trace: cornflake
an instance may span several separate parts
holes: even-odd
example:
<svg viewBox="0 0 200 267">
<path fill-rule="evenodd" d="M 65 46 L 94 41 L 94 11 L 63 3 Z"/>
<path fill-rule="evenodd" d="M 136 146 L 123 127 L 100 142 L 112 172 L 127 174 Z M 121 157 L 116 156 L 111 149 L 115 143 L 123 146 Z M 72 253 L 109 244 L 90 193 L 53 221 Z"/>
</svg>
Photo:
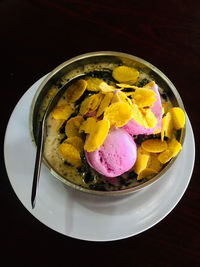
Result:
<svg viewBox="0 0 200 267">
<path fill-rule="evenodd" d="M 81 160 L 79 151 L 72 145 L 67 143 L 68 142 L 64 142 L 58 147 L 58 151 L 61 156 L 62 157 L 69 163 L 76 167 L 79 167 L 81 164 Z"/>
<path fill-rule="evenodd" d="M 109 107 L 107 107 L 104 113 L 104 118 L 110 121 L 110 124 L 111 126 L 120 127 L 124 126 L 131 118 L 133 113 L 132 108 L 128 105 L 130 104 L 122 102 L 112 103 Z"/>
<path fill-rule="evenodd" d="M 142 142 L 141 146 L 145 151 L 149 152 L 158 153 L 162 152 L 167 149 L 167 145 L 166 141 L 162 141 L 159 139 L 149 139 L 147 140 L 143 142 Z"/>
<path fill-rule="evenodd" d="M 104 95 L 103 99 L 100 104 L 97 111 L 96 116 L 99 117 L 110 104 L 113 98 L 113 94 L 112 93 L 108 93 Z"/>
<path fill-rule="evenodd" d="M 92 128 L 93 130 L 96 125 L 96 117 L 90 117 L 85 121 L 83 121 L 79 129 L 79 132 L 82 133 L 82 132 L 89 133 L 90 133 Z"/>
<path fill-rule="evenodd" d="M 164 151 L 158 156 L 158 160 L 163 164 L 167 163 L 169 160 L 177 155 L 181 149 L 182 148 L 180 143 L 174 138 L 168 143 L 168 148 Z"/>
<path fill-rule="evenodd" d="M 67 121 L 65 128 L 65 132 L 67 137 L 71 137 L 76 136 L 80 137 L 82 135 L 79 133 L 79 129 L 81 124 L 84 120 L 85 119 L 81 116 L 77 116 L 73 117 Z"/>
<path fill-rule="evenodd" d="M 57 119 L 66 120 L 70 117 L 74 110 L 71 105 L 67 104 L 65 105 L 57 106 L 53 109 L 52 113 L 51 113 L 54 119 Z"/>
<path fill-rule="evenodd" d="M 79 80 L 67 88 L 66 93 L 63 95 L 65 96 L 67 101 L 73 103 L 75 102 L 81 97 L 85 90 L 87 86 L 87 82 L 85 80 L 81 79 Z"/>
<path fill-rule="evenodd" d="M 148 168 L 155 170 L 157 172 L 158 172 L 162 169 L 163 165 L 158 159 L 158 155 L 160 154 L 154 153 L 150 153 L 150 157 L 148 163 Z"/>
<path fill-rule="evenodd" d="M 100 85 L 99 86 L 100 90 L 104 93 L 112 92 L 116 90 L 116 88 L 112 86 L 107 84 L 107 83 L 103 81 L 103 83 L 102 81 Z"/>
<path fill-rule="evenodd" d="M 140 125 L 146 128 L 152 128 L 157 124 L 157 120 L 155 116 L 151 110 L 149 109 L 143 109 L 139 108 L 136 104 L 132 104 L 133 113 L 132 116 L 133 120 Z"/>
<path fill-rule="evenodd" d="M 140 172 L 144 170 L 147 166 L 150 156 L 149 152 L 146 151 L 142 149 L 141 145 L 137 150 L 137 156 L 136 161 L 133 167 L 133 171 L 137 174 L 139 175 Z"/>
<path fill-rule="evenodd" d="M 173 107 L 175 108 L 171 108 L 169 111 L 170 114 L 172 115 L 173 125 L 176 130 L 178 130 L 184 127 L 185 123 L 185 115 L 182 109 L 178 107 Z"/>
<path fill-rule="evenodd" d="M 170 114 L 168 111 L 165 117 L 163 117 L 162 122 L 161 138 L 162 142 L 163 141 L 165 136 L 171 139 L 172 138 L 173 128 L 173 124 L 171 112 Z"/>
<path fill-rule="evenodd" d="M 121 66 L 117 67 L 113 70 L 112 75 L 115 80 L 121 83 L 123 83 L 134 84 L 137 80 L 139 76 L 139 72 L 134 68 L 133 68 L 126 66 Z"/>
<path fill-rule="evenodd" d="M 87 90 L 90 91 L 95 91 L 93 92 L 97 91 L 96 92 L 100 91 L 100 87 L 99 89 L 100 84 L 104 81 L 98 78 L 88 78 L 87 81 Z"/>
<path fill-rule="evenodd" d="M 80 109 L 80 114 L 82 115 L 86 115 L 88 113 L 94 112 L 98 107 L 104 95 L 102 93 L 98 93 L 88 97 L 84 100 L 83 101 L 81 104 Z"/>
<path fill-rule="evenodd" d="M 125 89 L 126 88 L 138 89 L 139 87 L 133 85 L 122 83 L 118 84 L 120 83 L 115 84 L 122 89 L 121 90 Z"/>
<path fill-rule="evenodd" d="M 59 131 L 65 121 L 66 120 L 60 119 L 62 120 L 58 120 L 58 124 L 57 125 L 56 130 Z"/>
<path fill-rule="evenodd" d="M 131 107 L 132 106 L 132 102 L 127 96 L 124 92 L 118 91 L 114 94 L 114 95 L 111 103 L 122 102 L 128 103 Z"/>
<path fill-rule="evenodd" d="M 144 178 L 149 178 L 147 179 L 153 178 L 151 177 L 158 173 L 156 170 L 149 168 L 145 168 L 144 170 L 140 172 L 137 178 L 137 180 L 140 180 Z"/>
<path fill-rule="evenodd" d="M 78 150 L 80 154 L 82 154 L 84 150 L 84 143 L 82 139 L 83 138 L 81 138 L 77 136 L 72 136 L 74 137 L 70 137 L 64 140 L 64 143 L 67 143 L 72 145 Z"/>
<path fill-rule="evenodd" d="M 168 102 L 163 102 L 162 105 L 162 115 L 166 114 L 168 111 L 170 107 L 170 103 Z"/>
<path fill-rule="evenodd" d="M 104 120 L 97 121 L 94 128 L 90 129 L 89 135 L 85 142 L 84 149 L 88 152 L 92 152 L 98 149 L 103 143 L 108 133 L 110 125 L 109 121 L 106 119 L 102 119 Z"/>
<path fill-rule="evenodd" d="M 148 128 L 153 128 L 157 123 L 157 119 L 151 110 L 152 109 L 147 108 L 149 109 L 145 109 L 141 110 L 143 111 L 144 114 L 145 112 L 145 118 L 147 122 Z"/>
<path fill-rule="evenodd" d="M 144 107 L 152 107 L 153 104 L 156 100 L 156 95 L 153 90 L 148 89 L 144 88 L 139 88 L 141 89 L 136 89 L 135 92 L 133 92 L 131 96 L 135 101 L 135 102 L 138 106 L 139 107 L 143 108 Z"/>
</svg>

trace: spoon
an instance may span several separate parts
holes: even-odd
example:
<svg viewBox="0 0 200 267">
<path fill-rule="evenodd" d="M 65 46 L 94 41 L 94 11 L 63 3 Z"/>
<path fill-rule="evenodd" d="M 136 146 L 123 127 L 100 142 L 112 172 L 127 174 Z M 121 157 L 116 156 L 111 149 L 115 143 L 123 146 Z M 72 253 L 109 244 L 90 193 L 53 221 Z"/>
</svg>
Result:
<svg viewBox="0 0 200 267">
<path fill-rule="evenodd" d="M 44 146 L 44 142 L 46 134 L 46 126 L 45 128 L 46 123 L 46 119 L 47 117 L 56 105 L 58 101 L 61 97 L 64 92 L 66 91 L 67 87 L 68 87 L 78 79 L 81 77 L 86 76 L 84 75 L 79 75 L 79 76 L 72 79 L 61 87 L 55 95 L 51 100 L 46 109 L 42 119 L 39 127 L 39 131 L 37 143 L 37 149 L 36 154 L 34 171 L 32 187 L 31 200 L 32 208 L 34 208 L 36 203 L 36 195 L 39 182 L 40 173 L 42 160 L 43 150 Z"/>
</svg>

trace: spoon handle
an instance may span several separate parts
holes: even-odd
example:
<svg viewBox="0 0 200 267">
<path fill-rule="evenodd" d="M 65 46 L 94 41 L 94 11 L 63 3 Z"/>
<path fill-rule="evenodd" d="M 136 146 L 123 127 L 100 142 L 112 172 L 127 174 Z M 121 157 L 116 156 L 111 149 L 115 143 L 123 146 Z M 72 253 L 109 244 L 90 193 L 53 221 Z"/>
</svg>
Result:
<svg viewBox="0 0 200 267">
<path fill-rule="evenodd" d="M 32 189 L 31 200 L 32 208 L 34 208 L 36 203 L 36 195 L 37 189 L 39 182 L 40 172 L 42 160 L 43 149 L 44 145 L 44 141 L 46 133 L 45 124 L 46 126 L 45 121 L 48 115 L 55 106 L 57 104 L 58 100 L 66 90 L 66 86 L 70 86 L 73 82 L 81 77 L 85 77 L 85 74 L 77 76 L 66 83 L 62 86 L 51 100 L 49 103 L 43 116 L 43 118 L 40 124 L 38 138 L 37 145 L 37 149 L 35 161 L 35 165 L 33 178 Z"/>
<path fill-rule="evenodd" d="M 35 206 L 36 198 L 37 186 L 38 188 L 40 174 L 42 158 L 44 142 L 44 133 L 43 135 L 44 127 L 44 117 L 42 121 L 41 122 L 41 126 L 40 124 L 38 139 L 37 148 L 35 164 L 33 179 L 32 188 L 31 200 L 32 208 L 36 207 Z"/>
</svg>

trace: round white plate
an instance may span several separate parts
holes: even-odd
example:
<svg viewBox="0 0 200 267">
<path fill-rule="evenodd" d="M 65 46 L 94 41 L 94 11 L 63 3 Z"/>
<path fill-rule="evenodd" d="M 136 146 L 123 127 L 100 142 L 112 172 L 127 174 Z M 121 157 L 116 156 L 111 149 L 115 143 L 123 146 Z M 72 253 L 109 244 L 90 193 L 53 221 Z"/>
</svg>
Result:
<svg viewBox="0 0 200 267">
<path fill-rule="evenodd" d="M 52 229 L 68 236 L 84 240 L 97 241 L 108 241 L 121 239 L 135 235 L 148 229 L 163 219 L 176 205 L 183 195 L 189 183 L 194 165 L 195 153 L 195 148 L 193 132 L 190 122 L 186 115 L 186 127 L 187 129 L 183 148 L 173 167 L 165 174 L 163 178 L 144 189 L 127 196 L 115 197 L 107 197 L 91 195 L 71 189 L 52 176 L 48 171 L 46 167 L 42 165 L 39 188 L 37 194 L 36 207 L 32 211 L 31 202 L 31 192 L 34 163 L 36 151 L 32 144 L 29 129 L 29 111 L 32 99 L 37 88 L 44 78 L 44 77 L 38 81 L 25 93 L 16 106 L 11 116 L 7 127 L 4 144 L 4 152 L 6 168 L 10 182 L 16 194 L 27 210 L 40 221 Z"/>
</svg>

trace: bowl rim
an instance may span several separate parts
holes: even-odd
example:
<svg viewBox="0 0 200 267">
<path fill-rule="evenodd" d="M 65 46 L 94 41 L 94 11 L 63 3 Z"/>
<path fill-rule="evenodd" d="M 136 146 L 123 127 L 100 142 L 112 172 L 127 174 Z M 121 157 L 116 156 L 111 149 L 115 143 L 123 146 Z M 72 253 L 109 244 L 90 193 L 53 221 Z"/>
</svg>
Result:
<svg viewBox="0 0 200 267">
<path fill-rule="evenodd" d="M 82 54 L 74 57 L 64 62 L 59 65 L 46 75 L 46 76 L 39 86 L 34 95 L 31 105 L 29 115 L 29 130 L 32 142 L 35 148 L 37 147 L 33 131 L 33 120 L 34 108 L 38 98 L 43 88 L 48 81 L 57 73 L 62 69 L 68 65 L 82 59 L 99 56 L 110 56 L 123 57 L 128 58 L 143 64 L 151 69 L 163 79 L 172 91 L 177 101 L 179 107 L 185 112 L 184 104 L 178 91 L 174 85 L 168 77 L 161 71 L 156 67 L 147 61 L 141 58 L 127 53 L 114 51 L 96 51 Z M 43 156 L 43 164 L 47 167 L 51 174 L 66 185 L 70 187 L 78 190 L 84 192 L 96 195 L 113 196 L 126 195 L 140 190 L 145 188 L 150 185 L 162 178 L 164 173 L 166 173 L 169 168 L 173 165 L 178 156 L 178 155 L 170 160 L 170 161 L 159 173 L 149 180 L 145 182 L 134 187 L 119 190 L 107 191 L 94 190 L 85 188 L 81 186 L 75 184 L 66 179 L 56 172 L 56 170 L 51 166 L 47 160 Z M 181 133 L 181 144 L 183 147 L 185 136 L 185 126 L 184 126 Z"/>
</svg>

